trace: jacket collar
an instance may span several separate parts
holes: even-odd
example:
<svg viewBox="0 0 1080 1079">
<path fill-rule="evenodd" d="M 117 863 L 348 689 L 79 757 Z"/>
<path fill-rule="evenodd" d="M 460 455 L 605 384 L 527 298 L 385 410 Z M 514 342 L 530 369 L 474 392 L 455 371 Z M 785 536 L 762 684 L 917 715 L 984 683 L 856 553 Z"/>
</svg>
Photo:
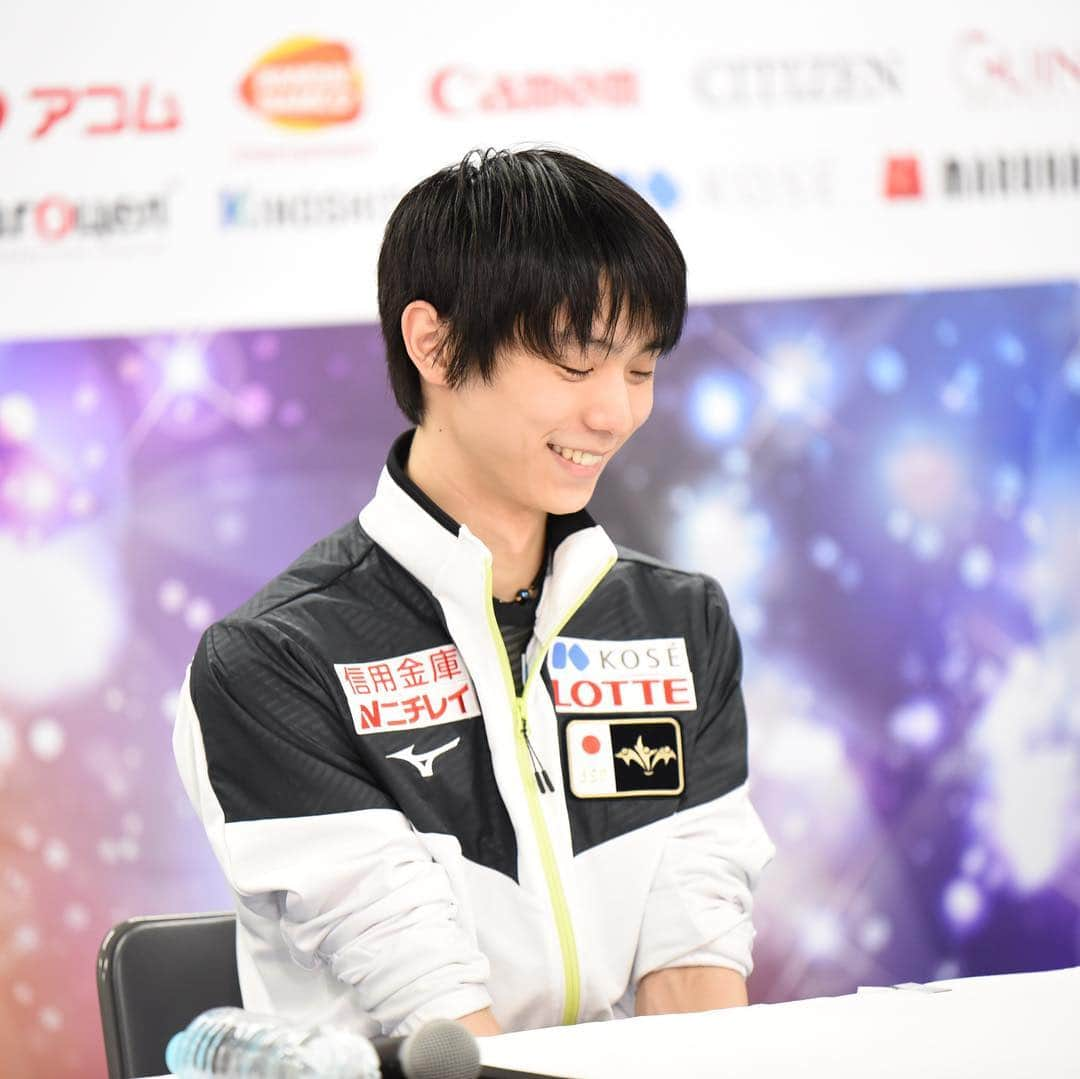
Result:
<svg viewBox="0 0 1080 1079">
<path fill-rule="evenodd" d="M 406 467 L 414 431 L 410 430 L 395 439 L 372 499 L 359 515 L 360 524 L 370 537 L 436 597 L 449 618 L 450 608 L 476 615 L 492 602 L 484 582 L 493 557 L 486 545 L 463 524 L 454 520 L 408 477 Z M 584 509 L 573 514 L 548 516 L 548 570 L 537 613 L 536 634 L 544 640 L 550 628 L 560 625 L 614 561 L 617 551 L 605 532 Z"/>
</svg>

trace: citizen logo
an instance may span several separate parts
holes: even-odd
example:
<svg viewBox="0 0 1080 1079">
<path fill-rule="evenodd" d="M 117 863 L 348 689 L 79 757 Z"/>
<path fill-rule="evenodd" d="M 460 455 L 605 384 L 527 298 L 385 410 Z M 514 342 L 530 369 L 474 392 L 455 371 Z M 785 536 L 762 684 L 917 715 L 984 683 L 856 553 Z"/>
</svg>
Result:
<svg viewBox="0 0 1080 1079">
<path fill-rule="evenodd" d="M 878 102 L 901 97 L 903 92 L 903 66 L 899 57 L 888 54 L 845 55 L 841 54 L 807 54 L 769 57 L 741 57 L 714 60 L 699 66 L 692 81 L 699 97 L 710 106 L 729 108 L 796 104 L 817 104 Z"/>
</svg>

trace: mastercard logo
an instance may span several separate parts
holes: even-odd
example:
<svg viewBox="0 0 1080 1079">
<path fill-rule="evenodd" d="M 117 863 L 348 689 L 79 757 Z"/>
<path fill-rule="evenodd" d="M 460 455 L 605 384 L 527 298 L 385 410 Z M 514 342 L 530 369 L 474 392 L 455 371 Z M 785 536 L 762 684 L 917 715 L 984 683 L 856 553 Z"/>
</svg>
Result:
<svg viewBox="0 0 1080 1079">
<path fill-rule="evenodd" d="M 244 77 L 240 85 L 240 96 L 249 107 L 271 122 L 290 129 L 311 129 L 352 122 L 360 115 L 362 104 L 362 77 L 347 46 L 343 43 L 296 36 L 283 42 L 260 57 Z"/>
</svg>

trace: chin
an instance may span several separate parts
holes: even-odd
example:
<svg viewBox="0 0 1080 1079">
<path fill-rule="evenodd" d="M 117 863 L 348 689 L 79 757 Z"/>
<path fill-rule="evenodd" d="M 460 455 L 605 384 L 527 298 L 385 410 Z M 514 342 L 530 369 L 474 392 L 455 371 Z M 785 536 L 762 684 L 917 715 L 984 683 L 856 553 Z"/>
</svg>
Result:
<svg viewBox="0 0 1080 1079">
<path fill-rule="evenodd" d="M 577 512 L 585 508 L 592 497 L 595 489 L 595 485 L 586 492 L 582 492 L 576 495 L 570 495 L 564 494 L 560 496 L 549 498 L 544 508 L 548 513 L 556 515 L 564 515 Z"/>
</svg>

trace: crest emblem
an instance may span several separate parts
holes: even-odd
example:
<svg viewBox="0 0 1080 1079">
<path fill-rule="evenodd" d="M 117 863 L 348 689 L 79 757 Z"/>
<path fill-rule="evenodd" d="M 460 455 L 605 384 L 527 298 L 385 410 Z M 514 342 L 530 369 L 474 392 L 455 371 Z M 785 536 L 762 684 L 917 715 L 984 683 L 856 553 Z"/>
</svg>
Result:
<svg viewBox="0 0 1080 1079">
<path fill-rule="evenodd" d="M 653 750 L 645 745 L 643 738 L 639 735 L 635 744 L 631 747 L 625 747 L 615 752 L 615 757 L 628 765 L 634 763 L 640 765 L 646 776 L 652 776 L 656 765 L 666 762 L 678 760 L 674 749 L 666 745 Z"/>
</svg>

